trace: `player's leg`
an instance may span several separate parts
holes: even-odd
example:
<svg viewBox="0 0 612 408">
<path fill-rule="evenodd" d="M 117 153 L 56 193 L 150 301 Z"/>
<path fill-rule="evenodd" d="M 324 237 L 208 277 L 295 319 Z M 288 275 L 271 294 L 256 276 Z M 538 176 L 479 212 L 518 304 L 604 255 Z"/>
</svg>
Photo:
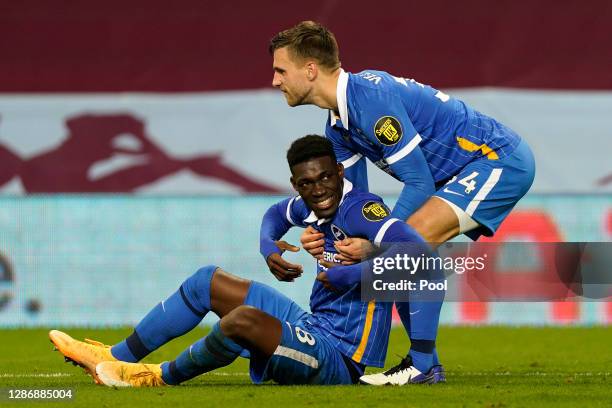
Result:
<svg viewBox="0 0 612 408">
<path fill-rule="evenodd" d="M 535 170 L 533 155 L 525 142 L 521 142 L 512 154 L 500 160 L 489 160 L 485 158 L 471 163 L 443 187 L 406 221 L 431 244 L 436 246 L 462 233 L 476 240 L 481 234 L 492 235 L 514 206 L 529 189 L 533 181 Z M 412 301 L 408 304 L 399 305 L 398 311 L 413 345 L 417 339 L 417 349 L 409 352 L 413 364 L 417 364 L 424 370 L 431 360 L 433 373 L 438 381 L 444 378 L 443 368 L 439 365 L 435 344 L 430 358 L 427 352 L 431 344 L 426 342 L 436 338 L 441 303 L 428 301 L 422 302 Z M 398 368 L 406 363 L 406 358 L 401 364 L 389 371 L 397 372 Z M 383 382 L 382 378 L 376 377 L 368 380 Z M 436 322 L 435 328 L 431 322 Z"/>
<path fill-rule="evenodd" d="M 105 384 L 111 386 L 142 386 L 175 385 L 201 374 L 228 365 L 236 359 L 244 348 L 249 349 L 252 354 L 260 355 L 265 358 L 269 358 L 279 345 L 281 336 L 281 321 L 268 314 L 250 306 L 241 305 L 229 311 L 213 327 L 211 332 L 205 337 L 192 345 L 175 360 L 158 365 L 118 362 L 105 362 L 98 364 L 96 371 L 101 381 Z"/>
<path fill-rule="evenodd" d="M 237 306 L 248 304 L 258 307 L 282 319 L 296 319 L 306 312 L 285 296 L 263 284 L 242 279 L 211 265 L 200 269 L 185 281 L 176 292 L 153 308 L 137 326 L 129 337 L 111 348 L 100 343 L 92 344 L 78 341 L 63 333 L 56 331 L 50 332 L 50 337 L 60 351 L 69 359 L 84 367 L 95 377 L 95 365 L 102 361 L 120 360 L 134 362 L 138 361 L 151 352 L 172 339 L 189 331 L 197 325 L 210 310 L 222 317 Z"/>
<path fill-rule="evenodd" d="M 362 373 L 362 369 L 357 369 L 354 363 L 340 353 L 337 348 L 336 342 L 318 331 L 317 327 L 306 324 L 302 321 L 292 322 L 285 321 L 282 325 L 280 343 L 271 356 L 253 355 L 250 366 L 250 373 L 252 381 L 257 384 L 272 380 L 280 384 L 293 385 L 305 384 L 322 385 L 355 384 Z"/>
<path fill-rule="evenodd" d="M 436 377 L 434 382 L 441 382 L 445 381 L 444 370 L 439 360 L 435 343 L 437 336 L 437 331 L 442 304 L 441 300 L 428 299 L 423 301 L 415 300 L 408 302 L 397 302 L 396 305 L 402 323 L 411 341 L 411 345 L 408 354 L 412 363 L 420 372 L 425 373 L 429 372 L 433 368 L 433 372 Z"/>
<path fill-rule="evenodd" d="M 501 159 L 493 160 L 484 157 L 469 164 L 407 219 L 408 223 L 432 245 L 437 246 L 460 234 L 465 234 L 475 240 L 481 235 L 491 236 L 513 207 L 526 193 L 533 183 L 535 172 L 535 162 L 533 154 L 525 141 L 521 141 L 511 154 Z"/>
<path fill-rule="evenodd" d="M 246 357 L 250 356 L 249 352 L 252 348 L 242 346 L 245 341 L 238 341 L 239 347 L 224 338 L 225 329 L 232 330 L 248 320 L 251 313 L 261 312 L 278 320 L 297 320 L 307 314 L 296 303 L 278 291 L 256 281 L 252 281 L 242 303 L 227 306 L 223 305 L 225 297 L 222 292 L 217 291 L 216 278 L 213 278 L 213 293 L 212 308 L 222 319 L 217 323 L 206 337 L 193 344 L 181 353 L 174 361 L 162 364 L 163 379 L 169 384 L 177 384 L 203 373 L 230 363 L 239 355 Z M 259 338 L 259 332 L 251 332 L 267 326 L 262 326 L 243 331 L 251 338 Z M 231 291 L 231 285 L 228 284 L 227 289 Z M 232 338 L 240 336 L 232 334 Z M 226 280 L 225 275 L 222 280 Z"/>
<path fill-rule="evenodd" d="M 500 225 L 517 203 L 527 192 L 533 182 L 535 171 L 535 162 L 531 151 L 525 142 L 521 141 L 514 151 L 507 157 L 496 160 L 490 160 L 483 158 L 469 164 L 455 177 L 439 190 L 435 194 L 426 204 L 428 208 L 419 209 L 415 214 L 415 224 L 434 229 L 430 234 L 435 238 L 453 237 L 458 234 L 464 234 L 474 240 L 478 239 L 481 235 L 492 236 Z M 445 222 L 427 224 L 424 218 L 432 215 L 433 211 L 440 211 Z M 411 216 L 408 223 L 413 221 Z M 444 242 L 440 240 L 438 244 Z"/>
<path fill-rule="evenodd" d="M 460 234 L 461 232 L 461 226 L 456 214 L 447 202 L 443 201 L 439 197 L 433 196 L 421 207 L 408 218 L 407 223 L 411 226 L 434 248 Z M 473 224 L 468 226 L 474 229 L 477 225 Z"/>
<path fill-rule="evenodd" d="M 167 342 L 186 333 L 196 327 L 211 309 L 217 315 L 222 316 L 243 303 L 250 285 L 250 281 L 232 275 L 213 265 L 202 267 L 182 283 L 177 291 L 154 307 L 137 325 L 131 335 L 123 341 L 112 347 L 111 352 L 115 358 L 122 361 L 135 362 L 140 360 Z"/>
<path fill-rule="evenodd" d="M 434 298 L 429 297 L 423 300 L 419 299 L 419 296 L 413 296 L 409 302 L 396 302 L 398 313 L 406 332 L 410 339 L 411 345 L 406 357 L 396 366 L 385 372 L 363 376 L 359 379 L 363 383 L 375 385 L 382 385 L 396 381 L 400 383 L 413 382 L 431 383 L 444 382 L 445 378 L 444 370 L 439 361 L 435 344 L 440 312 L 444 294 L 440 293 Z M 440 220 L 429 220 L 425 223 L 420 224 L 420 228 L 432 228 L 432 222 L 438 223 L 435 231 L 447 231 L 446 234 L 455 233 L 457 221 L 455 215 L 444 202 L 440 201 L 441 207 L 436 205 L 434 210 L 437 216 Z M 401 196 L 394 209 L 393 215 L 403 220 L 408 218 L 408 212 L 401 206 Z M 417 230 L 428 242 L 433 237 Z M 429 276 L 428 280 L 433 281 L 435 277 Z M 448 214 L 444 214 L 444 210 L 448 210 Z M 431 198 L 426 204 L 430 204 Z M 434 243 L 432 247 L 438 247 Z"/>
<path fill-rule="evenodd" d="M 264 284 L 243 279 L 214 266 L 207 266 L 199 270 L 182 284 L 180 288 L 170 298 L 153 309 L 136 327 L 132 335 L 112 349 L 114 356 L 119 360 L 131 362 L 139 361 L 151 352 L 167 342 L 193 329 L 211 309 L 220 319 L 237 307 L 244 304 L 253 306 L 281 319 L 295 319 L 305 312 L 290 299 Z"/>
<path fill-rule="evenodd" d="M 95 365 L 101 361 L 121 360 L 133 362 L 138 361 L 165 343 L 193 329 L 211 309 L 215 299 L 225 298 L 227 304 L 219 309 L 218 313 L 225 313 L 228 308 L 242 304 L 248 290 L 250 282 L 223 272 L 214 265 L 202 267 L 182 283 L 177 291 L 154 307 L 140 322 L 129 337 L 114 346 L 110 347 L 96 342 L 81 342 L 72 338 L 64 333 L 54 330 L 49 333 L 50 339 L 65 357 L 84 367 L 95 377 Z M 222 303 L 217 300 L 217 304 Z"/>
<path fill-rule="evenodd" d="M 267 357 L 271 356 L 280 342 L 281 322 L 273 316 L 251 306 L 242 305 L 228 312 L 221 320 L 214 325 L 211 331 L 207 336 L 193 344 L 173 361 L 161 364 L 162 378 L 166 384 L 175 385 L 188 380 L 196 376 L 230 364 L 246 349 L 253 353 Z"/>
<path fill-rule="evenodd" d="M 345 359 L 328 339 L 287 322 L 282 322 L 269 314 L 249 306 L 240 306 L 223 317 L 214 327 L 210 334 L 190 347 L 188 355 L 183 352 L 184 358 L 188 357 L 194 367 L 198 367 L 191 376 L 178 375 L 169 368 L 179 360 L 159 365 L 118 362 L 102 362 L 96 367 L 97 374 L 103 383 L 110 386 L 147 386 L 174 385 L 192 378 L 196 375 L 228 365 L 238 357 L 242 348 L 247 348 L 251 354 L 251 378 L 256 383 L 272 380 L 282 384 L 353 384 L 359 375 L 352 375 Z"/>
<path fill-rule="evenodd" d="M 384 372 L 362 376 L 359 381 L 363 384 L 378 385 L 402 385 L 410 383 L 415 384 L 425 383 L 430 384 L 446 381 L 444 370 L 438 359 L 436 348 L 437 332 L 442 301 L 439 297 L 444 295 L 438 292 L 434 298 L 423 292 L 420 300 L 417 296 L 409 302 L 396 302 L 397 310 L 403 325 L 410 339 L 410 348 L 406 356 L 399 364 Z"/>
<path fill-rule="evenodd" d="M 229 330 L 239 327 L 241 323 L 247 324 L 251 313 L 262 313 L 277 319 L 297 320 L 307 314 L 297 304 L 281 293 L 270 287 L 255 281 L 249 282 L 248 286 L 244 286 L 244 281 L 220 269 L 216 269 L 210 283 L 210 300 L 211 310 L 222 318 L 212 329 L 208 335 L 190 346 L 185 350 L 173 361 L 155 366 L 126 366 L 132 370 L 139 370 L 139 367 L 148 367 L 154 371 L 159 370 L 159 376 L 168 384 L 177 384 L 203 373 L 229 364 L 239 355 L 249 357 L 248 348 L 243 347 L 244 341 L 233 342 L 227 339 L 222 328 Z M 260 338 L 260 333 L 245 329 L 244 333 L 251 338 Z M 263 329 L 268 330 L 268 323 L 251 328 L 255 330 Z M 262 345 L 254 344 L 252 348 L 257 348 Z M 205 291 L 200 291 L 201 298 Z M 240 335 L 231 335 L 236 338 Z"/>
</svg>

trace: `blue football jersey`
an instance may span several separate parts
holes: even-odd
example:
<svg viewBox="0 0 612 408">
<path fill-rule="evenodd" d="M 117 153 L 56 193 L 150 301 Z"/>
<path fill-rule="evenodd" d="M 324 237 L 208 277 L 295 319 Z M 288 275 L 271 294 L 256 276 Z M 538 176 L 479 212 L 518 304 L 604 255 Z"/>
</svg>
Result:
<svg viewBox="0 0 612 408">
<path fill-rule="evenodd" d="M 264 218 L 262 226 L 262 255 L 266 258 L 274 251 L 279 251 L 270 243 L 281 238 L 291 226 L 312 227 L 325 234 L 324 259 L 330 262 L 338 262 L 335 257 L 337 253 L 333 245 L 334 241 L 349 237 L 359 237 L 367 239 L 376 244 L 386 242 L 385 236 L 387 231 L 396 231 L 392 239 L 397 240 L 397 229 L 408 228 L 406 224 L 390 216 L 390 211 L 378 196 L 354 188 L 349 180 L 345 180 L 342 200 L 338 209 L 332 219 L 318 219 L 299 196 L 282 201 L 271 208 Z M 383 367 L 385 358 L 390 328 L 392 303 L 378 302 L 374 301 L 362 302 L 359 283 L 353 284 L 348 290 L 336 292 L 326 289 L 321 282 L 315 281 L 311 292 L 310 301 L 311 313 L 305 321 L 311 330 L 316 331 L 334 341 L 338 349 L 345 355 L 361 364 Z M 326 270 L 317 261 L 317 273 Z M 390 228 L 395 222 L 399 228 Z M 271 211 L 274 217 L 267 217 Z"/>
<path fill-rule="evenodd" d="M 510 129 L 493 119 L 475 110 L 463 102 L 431 87 L 409 79 L 394 76 L 382 71 L 369 70 L 356 74 L 341 72 L 338 82 L 337 94 L 339 118 L 331 111 L 326 127 L 326 136 L 332 141 L 338 160 L 348 168 L 364 157 L 370 160 L 378 167 L 404 183 L 410 183 L 414 178 L 415 164 L 423 160 L 435 184 L 440 185 L 460 172 L 465 165 L 477 159 L 496 160 L 505 157 L 513 151 L 520 141 L 520 137 Z M 366 188 L 361 182 L 357 181 L 359 187 Z"/>
</svg>

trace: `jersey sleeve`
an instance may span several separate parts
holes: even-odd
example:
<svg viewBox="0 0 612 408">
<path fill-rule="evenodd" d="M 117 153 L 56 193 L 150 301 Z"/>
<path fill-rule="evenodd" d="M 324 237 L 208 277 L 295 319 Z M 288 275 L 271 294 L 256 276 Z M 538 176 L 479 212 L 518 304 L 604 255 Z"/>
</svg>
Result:
<svg viewBox="0 0 612 408">
<path fill-rule="evenodd" d="M 432 175 L 421 150 L 417 148 L 409 154 L 390 166 L 392 170 L 404 184 L 402 191 L 397 201 L 393 211 L 393 215 L 405 221 L 413 213 L 426 202 L 425 201 L 435 193 L 435 184 Z"/>
<path fill-rule="evenodd" d="M 419 146 L 421 137 L 414 127 L 399 96 L 392 92 L 387 92 L 373 88 L 367 88 L 367 108 L 357 108 L 361 112 L 359 125 L 369 141 L 380 148 L 386 161 L 395 176 L 404 183 L 404 191 L 397 203 L 402 211 L 394 211 L 394 215 L 401 216 L 403 220 L 423 204 L 425 200 L 435 192 L 434 180 L 425 158 Z M 360 101 L 365 99 L 365 94 L 359 98 L 355 98 Z"/>
<path fill-rule="evenodd" d="M 391 216 L 390 212 L 381 200 L 371 199 L 373 200 L 363 200 L 351 206 L 344 215 L 344 222 L 346 226 L 346 231 L 349 236 L 365 238 L 378 247 L 384 244 L 388 244 L 382 256 L 393 256 L 401 247 L 401 243 L 412 242 L 422 245 L 426 245 L 422 237 L 413 229 L 403 221 Z M 335 266 L 327 270 L 328 279 L 333 286 L 342 287 L 350 286 L 360 282 L 363 268 L 372 269 L 373 265 L 371 260 L 366 260 L 360 263 L 344 266 Z"/>
<path fill-rule="evenodd" d="M 385 243 L 404 242 L 425 242 L 421 236 L 411 227 L 403 221 L 393 217 L 385 204 L 377 197 L 372 195 L 370 199 L 364 199 L 357 202 L 348 208 L 343 217 L 346 228 L 346 232 L 349 236 L 365 238 L 376 246 L 380 246 Z"/>
<path fill-rule="evenodd" d="M 304 221 L 309 214 L 309 210 L 298 195 L 292 198 L 288 198 L 273 205 L 267 210 L 262 219 L 262 223 L 260 229 L 260 252 L 265 260 L 273 253 L 283 253 L 276 245 L 275 241 L 281 239 L 288 230 L 293 226 L 305 226 Z"/>
</svg>

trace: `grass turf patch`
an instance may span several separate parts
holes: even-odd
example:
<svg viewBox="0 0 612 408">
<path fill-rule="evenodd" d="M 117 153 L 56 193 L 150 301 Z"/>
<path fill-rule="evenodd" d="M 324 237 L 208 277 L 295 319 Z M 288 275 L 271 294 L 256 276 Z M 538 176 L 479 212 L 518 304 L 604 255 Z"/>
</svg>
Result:
<svg viewBox="0 0 612 408">
<path fill-rule="evenodd" d="M 47 402 L 44 406 L 113 407 L 128 403 L 130 407 L 199 404 L 209 407 L 257 406 L 292 407 L 324 405 L 345 406 L 458 407 L 609 406 L 612 399 L 612 330 L 604 327 L 519 328 L 499 327 L 441 327 L 437 347 L 447 372 L 448 383 L 431 386 L 381 387 L 355 386 L 305 386 L 251 385 L 248 375 L 248 360 L 240 359 L 228 367 L 200 376 L 180 386 L 149 389 L 114 389 L 97 386 L 78 368 L 64 362 L 61 354 L 53 351 L 45 329 L 0 330 L 0 388 L 4 394 L 0 400 L 1 405 L 12 404 L 6 398 L 7 389 L 70 388 L 74 390 L 74 401 Z M 206 330 L 198 328 L 183 337 L 174 340 L 146 358 L 145 362 L 159 362 L 172 359 L 193 342 L 205 335 Z M 72 336 L 79 339 L 86 337 L 113 344 L 127 336 L 132 329 L 65 329 Z M 387 368 L 397 363 L 407 350 L 408 341 L 402 327 L 393 328 L 387 362 Z M 23 407 L 33 402 L 13 402 Z"/>
</svg>

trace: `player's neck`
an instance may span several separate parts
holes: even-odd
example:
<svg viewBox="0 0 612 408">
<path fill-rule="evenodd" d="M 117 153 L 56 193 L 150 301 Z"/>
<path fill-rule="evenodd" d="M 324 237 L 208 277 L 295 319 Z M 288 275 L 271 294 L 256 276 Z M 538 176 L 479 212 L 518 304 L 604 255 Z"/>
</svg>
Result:
<svg viewBox="0 0 612 408">
<path fill-rule="evenodd" d="M 338 112 L 337 91 L 337 85 L 340 72 L 340 68 L 330 73 L 320 73 L 317 86 L 312 99 L 312 104 L 313 104 L 323 109 L 328 109 Z"/>
</svg>

